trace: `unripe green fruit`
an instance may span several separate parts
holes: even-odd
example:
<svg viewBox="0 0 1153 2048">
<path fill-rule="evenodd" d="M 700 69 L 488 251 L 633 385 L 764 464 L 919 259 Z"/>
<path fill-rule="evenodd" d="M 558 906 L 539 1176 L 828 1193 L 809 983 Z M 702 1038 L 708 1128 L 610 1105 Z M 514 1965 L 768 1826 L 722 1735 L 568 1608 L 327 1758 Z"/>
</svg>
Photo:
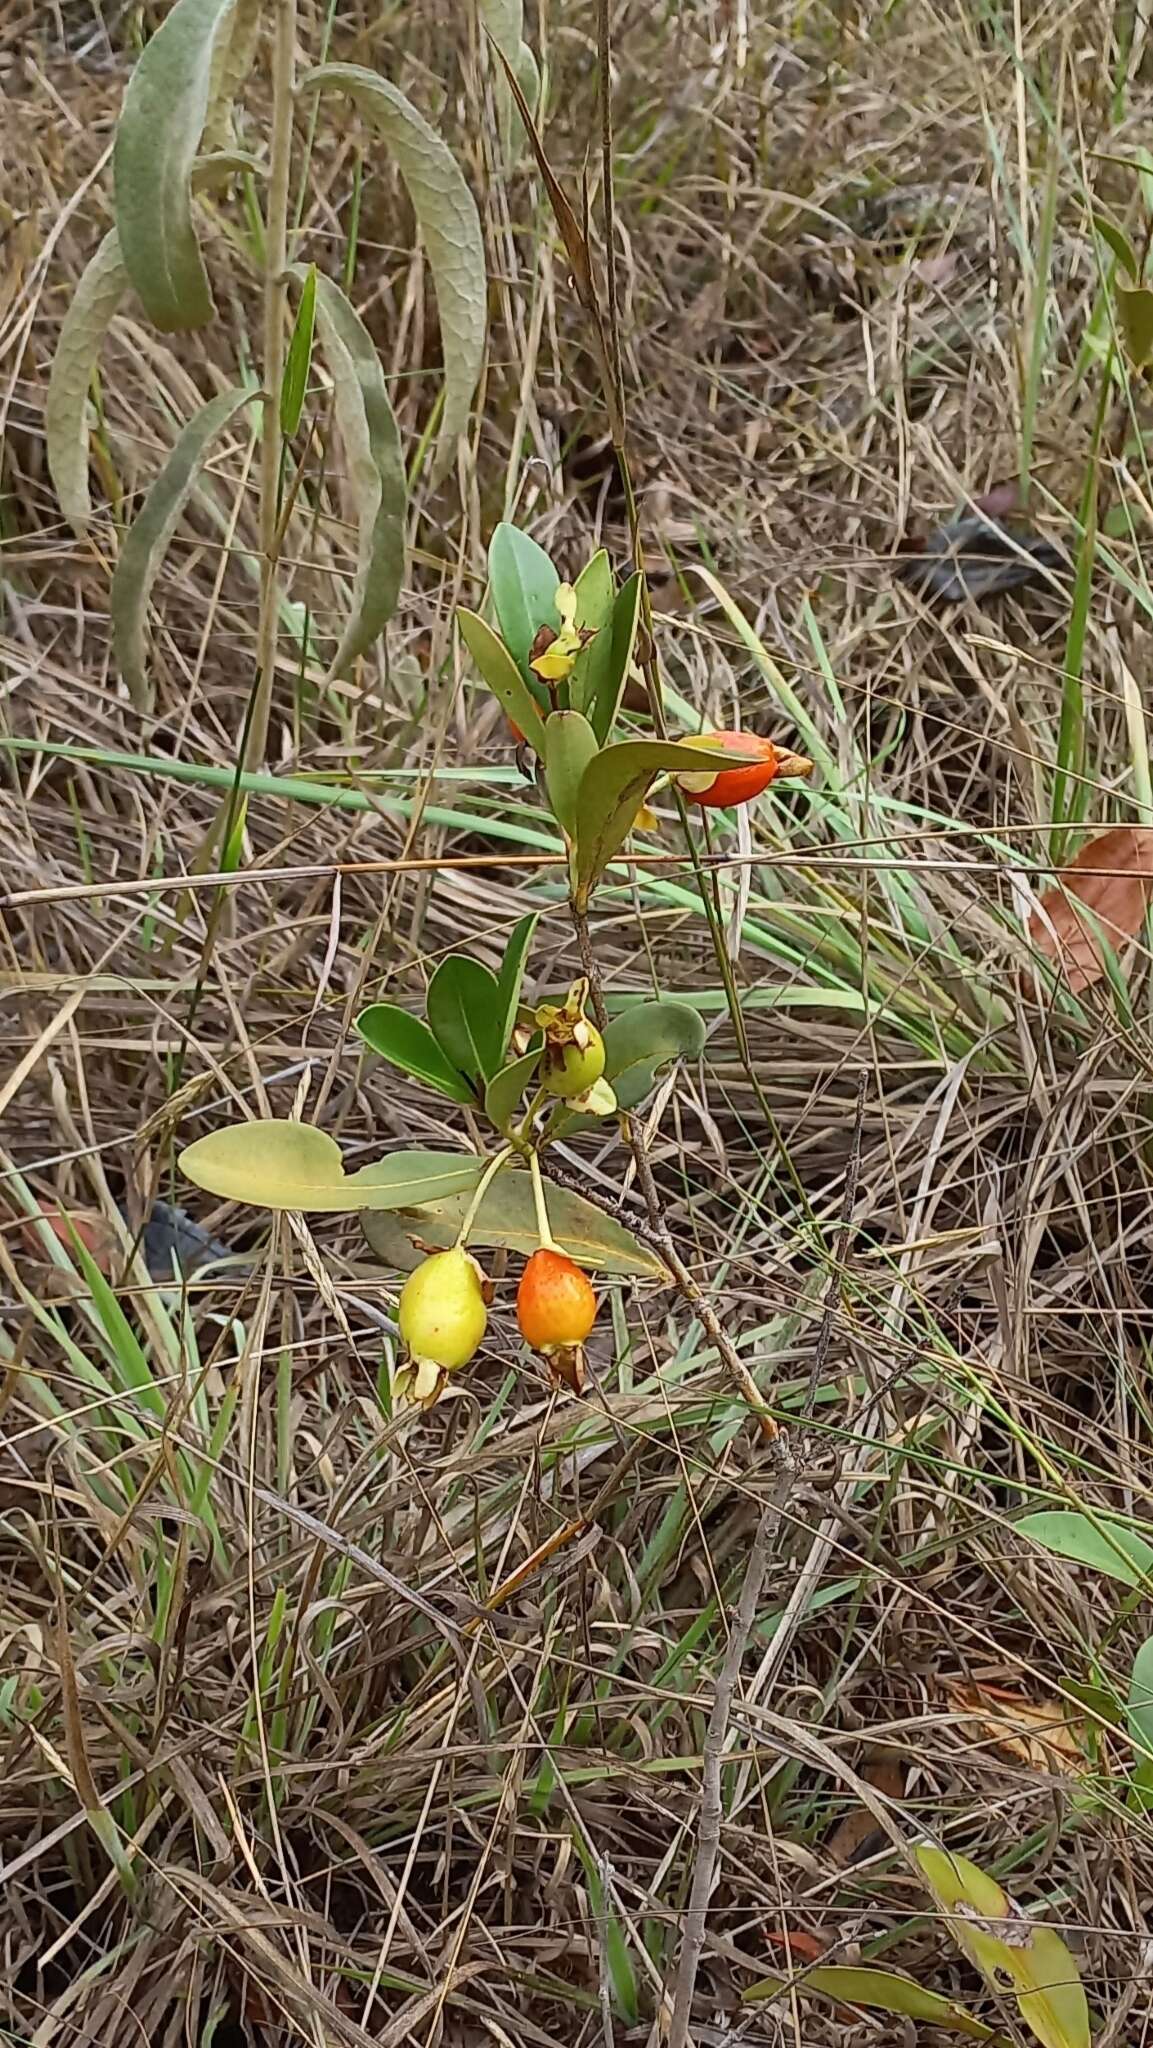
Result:
<svg viewBox="0 0 1153 2048">
<path fill-rule="evenodd" d="M 400 1334 L 414 1360 L 429 1362 L 449 1371 L 461 1368 L 474 1356 L 485 1334 L 487 1315 L 478 1265 L 469 1253 L 460 1246 L 428 1257 L 409 1277 L 401 1293 L 398 1312 Z"/>
<path fill-rule="evenodd" d="M 542 1080 L 543 1085 L 548 1092 L 563 1099 L 582 1095 L 603 1077 L 606 1050 L 599 1030 L 583 1019 L 578 1028 L 585 1041 L 583 1047 L 574 1042 L 562 1045 L 546 1042 Z"/>
</svg>

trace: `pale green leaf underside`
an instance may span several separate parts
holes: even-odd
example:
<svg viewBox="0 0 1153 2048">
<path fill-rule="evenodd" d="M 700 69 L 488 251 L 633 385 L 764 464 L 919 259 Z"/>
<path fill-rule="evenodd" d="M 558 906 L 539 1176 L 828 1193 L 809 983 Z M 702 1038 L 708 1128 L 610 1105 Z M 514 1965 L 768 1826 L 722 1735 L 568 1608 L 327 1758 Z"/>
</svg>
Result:
<svg viewBox="0 0 1153 2048">
<path fill-rule="evenodd" d="M 462 638 L 485 682 L 532 747 L 543 758 L 545 751 L 545 727 L 536 703 L 511 655 L 501 639 L 479 614 L 460 606 L 456 613 Z"/>
<path fill-rule="evenodd" d="M 111 585 L 110 602 L 115 658 L 135 704 L 146 710 L 151 696 L 147 675 L 147 615 L 151 590 L 161 562 L 210 445 L 237 412 L 256 395 L 252 390 L 233 388 L 210 401 L 186 425 L 124 539 Z"/>
<path fill-rule="evenodd" d="M 355 503 L 358 533 L 358 566 L 350 616 L 329 668 L 329 676 L 340 676 L 371 646 L 395 611 L 403 578 L 407 485 L 399 432 L 378 354 L 366 327 L 338 285 L 323 275 L 316 276 L 316 309 L 325 355 L 332 378 L 337 422 L 344 448 L 346 468 Z"/>
<path fill-rule="evenodd" d="M 432 272 L 441 329 L 445 378 L 443 415 L 432 481 L 442 477 L 451 463 L 458 438 L 465 430 L 483 361 L 487 313 L 487 280 L 482 233 L 475 202 L 452 153 L 426 120 L 392 83 L 366 68 L 349 64 L 328 64 L 312 70 L 300 82 L 300 92 L 333 89 L 346 92 L 389 147 L 407 187 Z"/>
<path fill-rule="evenodd" d="M 222 1128 L 193 1143 L 179 1157 L 179 1167 L 188 1179 L 215 1196 L 271 1209 L 318 1213 L 398 1208 L 468 1192 L 476 1185 L 485 1162 L 469 1154 L 417 1150 L 394 1153 L 352 1174 L 346 1174 L 340 1148 L 326 1132 L 288 1120 L 258 1120 Z"/>
<path fill-rule="evenodd" d="M 1133 1531 L 1107 1520 L 1096 1522 L 1072 1510 L 1039 1511 L 1021 1518 L 1016 1525 L 1018 1532 L 1052 1553 L 1074 1563 L 1084 1564 L 1132 1587 L 1153 1582 L 1153 1546 Z"/>
<path fill-rule="evenodd" d="M 904 1974 L 870 1966 L 819 1965 L 797 1978 L 798 1989 L 871 2009 L 894 2013 L 930 2023 L 976 2040 L 988 2041 L 993 2038 L 993 2029 L 939 1993 L 926 1988 Z M 773 1999 L 788 1991 L 790 1980 L 772 1975 L 748 1987 L 742 1996 L 747 2004 Z"/>
<path fill-rule="evenodd" d="M 617 1221 L 581 1197 L 546 1183 L 546 1197 L 550 1227 L 559 1246 L 583 1267 L 612 1274 L 668 1278 L 660 1260 Z M 500 1173 L 486 1192 L 476 1223 L 470 1230 L 470 1243 L 485 1247 L 504 1247 L 528 1258 L 539 1246 L 530 1174 L 517 1168 Z M 466 1209 L 466 1198 L 457 1196 L 423 1206 L 411 1220 L 411 1234 L 438 1248 L 454 1243 Z M 365 1233 L 370 1244 L 374 1243 L 371 1221 L 366 1219 Z M 381 1257 L 387 1256 L 385 1241 L 381 1241 Z"/>
<path fill-rule="evenodd" d="M 236 0 L 178 0 L 145 47 L 129 78 L 117 131 L 114 153 L 115 216 L 125 266 L 133 286 L 151 320 L 163 333 L 199 328 L 209 321 L 215 309 L 192 218 L 191 175 L 207 116 L 217 50 Z"/>
<path fill-rule="evenodd" d="M 233 108 L 235 100 L 252 67 L 259 33 L 262 0 L 236 0 L 231 17 L 217 41 L 210 77 L 208 105 L 204 131 L 204 145 L 208 149 L 225 153 L 230 149 L 234 138 Z"/>
<path fill-rule="evenodd" d="M 77 531 L 84 532 L 92 514 L 88 480 L 89 448 L 88 406 L 91 382 L 108 328 L 128 288 L 128 280 L 115 228 L 105 238 L 80 277 L 63 320 L 52 365 L 44 409 L 47 462 L 63 515 Z"/>
</svg>

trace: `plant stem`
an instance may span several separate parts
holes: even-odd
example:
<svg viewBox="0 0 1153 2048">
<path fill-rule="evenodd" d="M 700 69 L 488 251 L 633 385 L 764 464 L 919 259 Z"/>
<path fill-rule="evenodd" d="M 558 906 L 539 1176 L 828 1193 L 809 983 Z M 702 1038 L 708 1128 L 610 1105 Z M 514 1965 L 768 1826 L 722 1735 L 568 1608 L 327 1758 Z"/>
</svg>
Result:
<svg viewBox="0 0 1153 2048">
<path fill-rule="evenodd" d="M 536 1213 L 537 1227 L 541 1247 L 547 1250 L 554 1250 L 558 1249 L 552 1236 L 549 1223 L 539 1157 L 535 1149 L 529 1154 L 529 1165 Z"/>
<path fill-rule="evenodd" d="M 464 1247 L 474 1225 L 486 1192 L 497 1174 L 511 1156 L 512 1146 L 507 1144 L 488 1162 L 466 1211 L 456 1242 L 458 1247 Z"/>
<path fill-rule="evenodd" d="M 792 1457 L 784 1435 L 768 1411 L 754 1379 L 704 1293 L 675 1248 L 652 1171 L 642 1131 L 624 1111 L 619 1116 L 621 1134 L 632 1155 L 642 1198 L 647 1210 L 655 1247 L 684 1300 L 688 1303 L 714 1347 L 737 1392 L 756 1416 L 762 1435 L 782 1470 L 792 1471 Z M 605 1030 L 608 1020 L 599 968 L 593 952 L 587 915 L 574 904 L 569 905 L 582 965 L 587 980 L 599 1029 Z"/>
<path fill-rule="evenodd" d="M 265 390 L 261 450 L 260 499 L 261 580 L 257 679 L 244 759 L 245 769 L 252 770 L 263 761 L 266 747 L 275 668 L 281 594 L 277 569 L 280 548 L 279 510 L 283 457 L 280 400 L 284 366 L 287 287 L 289 194 L 293 130 L 295 50 L 297 21 L 296 0 L 275 0 L 269 178 L 265 235 L 263 330 L 263 373 Z"/>
</svg>

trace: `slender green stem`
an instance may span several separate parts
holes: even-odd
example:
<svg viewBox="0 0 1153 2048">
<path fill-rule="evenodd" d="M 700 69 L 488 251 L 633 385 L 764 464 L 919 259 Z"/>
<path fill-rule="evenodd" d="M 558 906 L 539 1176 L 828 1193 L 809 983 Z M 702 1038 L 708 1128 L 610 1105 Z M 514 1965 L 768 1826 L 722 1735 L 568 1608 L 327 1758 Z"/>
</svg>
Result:
<svg viewBox="0 0 1153 2048">
<path fill-rule="evenodd" d="M 481 1177 L 467 1209 L 456 1241 L 458 1247 L 464 1247 L 475 1222 L 488 1188 L 502 1167 L 508 1162 L 514 1148 L 507 1144 L 490 1160 Z"/>
<path fill-rule="evenodd" d="M 538 1235 L 541 1247 L 555 1252 L 558 1248 L 552 1235 L 549 1223 L 543 1182 L 538 1154 L 534 1150 L 529 1157 L 529 1164 L 532 1183 Z"/>
<path fill-rule="evenodd" d="M 269 175 L 265 239 L 263 345 L 264 400 L 261 451 L 260 498 L 261 572 L 258 668 L 252 714 L 243 760 L 249 771 L 264 760 L 274 678 L 281 592 L 279 585 L 279 508 L 283 455 L 280 403 L 284 367 L 287 288 L 289 195 L 293 130 L 295 51 L 297 21 L 296 0 L 275 0 Z"/>
</svg>

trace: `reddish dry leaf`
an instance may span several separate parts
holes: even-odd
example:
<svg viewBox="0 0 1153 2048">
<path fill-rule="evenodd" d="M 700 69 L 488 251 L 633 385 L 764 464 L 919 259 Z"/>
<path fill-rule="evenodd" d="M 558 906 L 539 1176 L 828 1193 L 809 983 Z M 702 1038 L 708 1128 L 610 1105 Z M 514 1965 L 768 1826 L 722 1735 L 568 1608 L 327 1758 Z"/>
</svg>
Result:
<svg viewBox="0 0 1153 2048">
<path fill-rule="evenodd" d="M 47 1223 L 66 1251 L 70 1253 L 74 1250 L 73 1231 L 104 1276 L 109 1278 L 115 1261 L 116 1241 L 108 1222 L 98 1211 L 90 1209 L 63 1210 L 41 1202 L 39 1206 L 42 1219 Z M 41 1260 L 45 1258 L 43 1247 L 34 1225 L 25 1219 L 20 1226 L 29 1256 Z"/>
<path fill-rule="evenodd" d="M 1038 952 L 1059 966 L 1070 989 L 1076 994 L 1104 977 L 1107 965 L 1096 925 L 1112 950 L 1139 932 L 1153 891 L 1153 826 L 1121 826 L 1110 829 L 1086 844 L 1069 867 L 1059 871 L 1058 883 L 1039 899 L 1044 916 L 1031 914 L 1026 933 Z"/>
<path fill-rule="evenodd" d="M 764 1938 L 767 1944 L 785 1949 L 793 1956 L 810 1963 L 818 1962 L 825 1954 L 828 1946 L 826 1941 L 802 1929 L 764 1929 Z"/>
</svg>

